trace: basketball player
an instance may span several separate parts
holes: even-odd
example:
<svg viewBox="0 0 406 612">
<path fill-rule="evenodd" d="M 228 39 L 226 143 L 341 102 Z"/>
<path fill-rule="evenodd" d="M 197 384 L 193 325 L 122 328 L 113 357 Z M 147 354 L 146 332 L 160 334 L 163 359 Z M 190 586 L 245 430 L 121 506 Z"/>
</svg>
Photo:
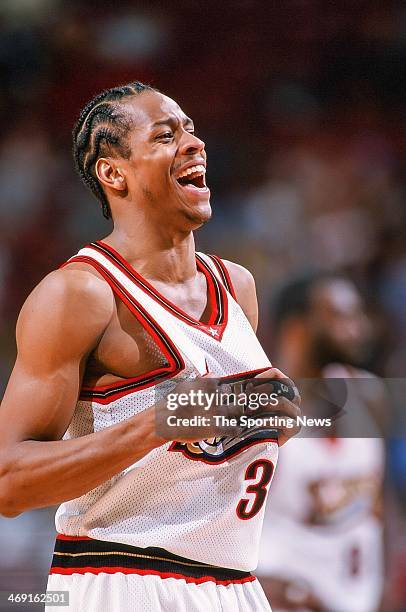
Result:
<svg viewBox="0 0 406 612">
<path fill-rule="evenodd" d="M 378 611 L 382 589 L 383 563 L 382 528 L 380 506 L 384 459 L 383 440 L 378 438 L 322 437 L 293 440 L 282 452 L 277 476 L 273 485 L 272 496 L 265 518 L 258 571 L 274 612 L 281 610 L 305 610 L 315 612 L 374 612 Z M 275 303 L 275 329 L 276 349 L 280 362 L 296 379 L 341 378 L 348 379 L 349 396 L 344 409 L 359 414 L 364 410 L 366 420 L 377 414 L 380 402 L 381 383 L 369 373 L 354 367 L 362 358 L 369 332 L 369 325 L 359 293 L 351 282 L 342 277 L 315 274 L 292 283 L 282 290 Z"/>
<path fill-rule="evenodd" d="M 70 591 L 70 610 L 104 612 L 142 611 L 256 611 L 269 609 L 264 593 L 251 572 L 256 565 L 265 499 L 277 460 L 278 447 L 297 431 L 293 428 L 255 438 L 202 437 L 197 427 L 172 443 L 155 431 L 155 414 L 166 393 L 181 381 L 233 375 L 285 378 L 280 371 L 272 368 L 255 335 L 257 308 L 253 277 L 238 265 L 195 252 L 193 232 L 210 218 L 209 190 L 205 183 L 206 157 L 203 141 L 195 135 L 192 122 L 172 99 L 138 82 L 102 92 L 85 107 L 74 130 L 74 155 L 81 178 L 101 202 L 104 215 L 113 218 L 115 228 L 106 239 L 92 243 L 41 282 L 24 305 L 17 326 L 18 357 L 1 408 L 0 512 L 7 516 L 53 504 L 61 504 L 56 514 L 57 539 L 48 589 Z M 298 400 L 281 400 L 276 409 L 294 418 L 298 413 Z"/>
</svg>

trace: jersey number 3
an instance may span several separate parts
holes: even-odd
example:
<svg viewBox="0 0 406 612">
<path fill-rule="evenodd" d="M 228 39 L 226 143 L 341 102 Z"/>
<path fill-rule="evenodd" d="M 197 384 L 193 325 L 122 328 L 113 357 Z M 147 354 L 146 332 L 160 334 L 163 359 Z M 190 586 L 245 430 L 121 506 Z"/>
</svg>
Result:
<svg viewBox="0 0 406 612">
<path fill-rule="evenodd" d="M 246 489 L 246 493 L 255 495 L 249 499 L 243 498 L 239 501 L 236 510 L 237 516 L 243 520 L 248 520 L 256 516 L 261 509 L 266 499 L 267 493 L 267 487 L 271 481 L 274 470 L 274 466 L 271 461 L 264 459 L 259 459 L 248 465 L 245 474 L 245 480 L 255 480 L 254 484 L 249 484 Z"/>
</svg>

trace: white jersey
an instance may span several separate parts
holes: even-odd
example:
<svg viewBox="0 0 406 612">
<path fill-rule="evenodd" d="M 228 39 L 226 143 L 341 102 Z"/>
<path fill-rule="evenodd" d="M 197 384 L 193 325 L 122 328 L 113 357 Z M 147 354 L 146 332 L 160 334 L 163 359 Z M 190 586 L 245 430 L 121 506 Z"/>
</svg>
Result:
<svg viewBox="0 0 406 612">
<path fill-rule="evenodd" d="M 191 444 L 170 442 L 154 450 L 103 484 L 79 498 L 63 503 L 56 513 L 56 527 L 58 532 L 67 536 L 82 536 L 139 547 L 158 547 L 177 555 L 208 564 L 245 571 L 256 568 L 264 510 L 264 502 L 278 457 L 278 446 L 275 440 L 248 441 L 240 440 L 231 446 L 224 437 Z M 71 423 L 65 437 L 74 438 L 98 431 L 132 417 L 151 406 L 175 387 L 177 382 L 210 373 L 219 377 L 261 371 L 271 366 L 242 310 L 233 297 L 231 283 L 224 264 L 217 258 L 201 254 L 196 255 L 197 268 L 206 275 L 211 312 L 209 323 L 202 324 L 168 301 L 144 279 L 112 248 L 98 241 L 83 249 L 68 262 L 83 261 L 96 268 L 149 334 L 166 359 L 164 365 L 142 375 L 103 387 L 83 388 Z"/>
<path fill-rule="evenodd" d="M 377 609 L 382 590 L 383 558 L 382 525 L 379 517 L 384 460 L 382 439 L 335 438 L 331 439 L 293 439 L 282 449 L 278 473 L 272 486 L 272 496 L 265 517 L 258 569 L 259 576 L 271 575 L 282 579 L 305 582 L 328 610 L 336 612 L 372 612 Z"/>
</svg>

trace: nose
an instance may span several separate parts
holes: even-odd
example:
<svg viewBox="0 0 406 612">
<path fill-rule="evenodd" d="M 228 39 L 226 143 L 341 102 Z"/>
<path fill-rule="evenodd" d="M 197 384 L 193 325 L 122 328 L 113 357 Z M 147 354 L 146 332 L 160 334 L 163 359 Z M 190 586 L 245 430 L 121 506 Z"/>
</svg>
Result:
<svg viewBox="0 0 406 612">
<path fill-rule="evenodd" d="M 187 131 L 185 131 L 182 137 L 181 142 L 179 148 L 179 152 L 185 155 L 189 155 L 197 153 L 201 153 L 205 148 L 205 143 L 195 135 Z"/>
</svg>

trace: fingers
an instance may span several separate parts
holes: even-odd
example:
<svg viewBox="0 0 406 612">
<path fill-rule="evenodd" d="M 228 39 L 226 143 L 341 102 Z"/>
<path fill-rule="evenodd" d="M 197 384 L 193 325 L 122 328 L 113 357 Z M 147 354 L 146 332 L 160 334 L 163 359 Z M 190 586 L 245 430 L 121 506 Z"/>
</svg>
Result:
<svg viewBox="0 0 406 612">
<path fill-rule="evenodd" d="M 277 406 L 272 406 L 271 409 L 263 407 L 255 411 L 248 409 L 245 414 L 249 413 L 250 416 L 260 418 L 266 416 L 271 416 L 275 417 L 275 427 L 280 431 L 284 441 L 286 441 L 298 433 L 301 428 L 298 418 L 302 415 L 299 407 L 296 403 L 292 402 L 285 398 L 280 398 L 278 402 Z"/>
<path fill-rule="evenodd" d="M 264 378 L 269 379 L 276 378 L 274 379 L 282 380 L 286 381 L 289 385 L 295 386 L 293 381 L 285 374 L 280 370 L 276 368 L 270 368 L 270 369 L 263 372 L 259 374 L 253 379 L 254 381 L 258 379 Z"/>
<path fill-rule="evenodd" d="M 281 447 L 293 437 L 298 434 L 300 430 L 300 426 L 298 426 L 293 429 L 286 430 L 282 430 L 278 437 L 278 443 L 279 447 Z"/>
<path fill-rule="evenodd" d="M 246 392 L 249 394 L 254 392 L 254 388 L 257 395 L 264 394 L 268 395 L 270 399 L 277 397 L 279 401 L 285 398 L 299 406 L 300 405 L 301 399 L 298 389 L 290 379 L 279 379 L 258 379 L 251 382 L 247 385 Z M 272 402 L 270 402 L 271 406 Z"/>
<path fill-rule="evenodd" d="M 157 427 L 161 436 L 167 439 L 176 439 L 182 441 L 191 441 L 202 440 L 213 437 L 232 437 L 238 435 L 246 425 L 240 423 L 240 416 L 261 417 L 265 412 L 280 418 L 280 425 L 275 426 L 280 432 L 280 443 L 282 444 L 298 432 L 297 417 L 301 414 L 299 408 L 300 396 L 292 381 L 278 368 L 271 368 L 256 377 L 239 383 L 240 387 L 234 389 L 233 381 L 221 380 L 209 377 L 193 381 L 186 381 L 176 387 L 176 392 L 171 393 L 163 400 L 162 413 L 157 415 Z M 225 399 L 218 391 L 224 391 Z M 263 424 L 266 430 L 268 425 Z M 225 389 L 221 389 L 224 383 Z"/>
<path fill-rule="evenodd" d="M 278 442 L 279 446 L 282 446 L 289 440 L 300 432 L 301 428 L 297 421 L 293 421 L 293 423 L 291 427 L 283 427 L 279 429 Z"/>
<path fill-rule="evenodd" d="M 288 377 L 280 370 L 276 368 L 271 368 L 255 376 L 256 379 L 261 378 L 270 378 L 287 379 L 288 381 Z"/>
<path fill-rule="evenodd" d="M 279 415 L 285 415 L 290 418 L 296 421 L 297 417 L 301 416 L 301 412 L 299 406 L 294 402 L 282 397 L 280 398 L 277 406 L 272 410 Z"/>
<path fill-rule="evenodd" d="M 245 415 L 261 418 L 268 417 L 275 417 L 272 421 L 278 433 L 278 444 L 281 446 L 286 443 L 289 439 L 298 434 L 301 428 L 299 418 L 301 415 L 300 406 L 300 398 L 297 393 L 294 402 L 283 396 L 278 396 L 276 404 L 270 401 L 268 405 L 261 404 L 257 409 L 250 407 L 249 403 L 245 410 Z M 256 392 L 261 391 L 269 397 L 271 382 L 267 383 L 264 381 L 263 385 L 255 387 Z"/>
</svg>

